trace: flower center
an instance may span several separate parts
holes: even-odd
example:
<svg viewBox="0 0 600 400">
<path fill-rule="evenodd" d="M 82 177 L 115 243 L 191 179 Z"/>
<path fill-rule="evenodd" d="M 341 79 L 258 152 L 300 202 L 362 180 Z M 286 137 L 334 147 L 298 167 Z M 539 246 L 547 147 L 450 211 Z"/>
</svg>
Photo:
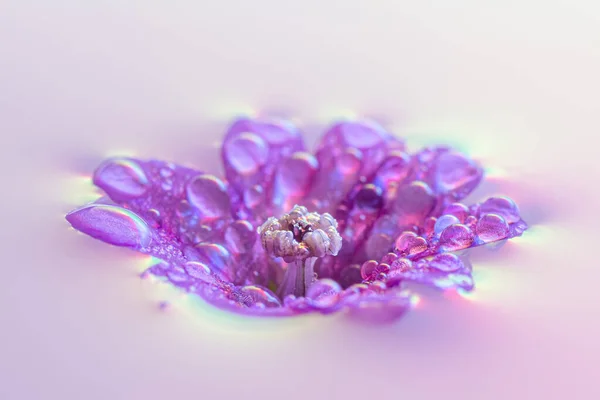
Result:
<svg viewBox="0 0 600 400">
<path fill-rule="evenodd" d="M 337 221 L 328 213 L 320 214 L 315 212 L 309 213 L 306 207 L 295 205 L 290 212 L 278 218 L 270 217 L 258 230 L 264 248 L 268 255 L 275 258 L 280 257 L 287 262 L 285 274 L 282 282 L 278 287 L 277 293 L 283 299 L 291 294 L 297 297 L 305 295 L 307 290 L 315 280 L 314 265 L 317 259 L 326 255 L 336 256 L 341 248 L 342 239 L 337 230 Z"/>
</svg>

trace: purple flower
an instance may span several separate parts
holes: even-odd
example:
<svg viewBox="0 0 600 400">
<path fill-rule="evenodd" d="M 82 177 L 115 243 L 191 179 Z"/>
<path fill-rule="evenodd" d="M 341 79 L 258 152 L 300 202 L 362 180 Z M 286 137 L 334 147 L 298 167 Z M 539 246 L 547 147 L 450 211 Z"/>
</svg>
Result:
<svg viewBox="0 0 600 400">
<path fill-rule="evenodd" d="M 293 315 L 311 312 L 330 313 L 345 309 L 372 318 L 395 319 L 410 308 L 412 296 L 405 286 L 410 281 L 445 289 L 471 290 L 474 286 L 470 266 L 454 253 L 468 248 L 521 235 L 527 227 L 514 203 L 509 198 L 493 197 L 471 207 L 458 203 L 481 182 L 482 168 L 467 157 L 446 147 L 427 148 L 413 155 L 406 154 L 403 142 L 376 124 L 364 122 L 344 122 L 333 125 L 323 136 L 314 156 L 307 152 L 299 131 L 287 122 L 240 119 L 232 125 L 225 136 L 222 151 L 226 179 L 158 160 L 108 159 L 95 171 L 93 181 L 109 196 L 69 213 L 66 218 L 77 230 L 114 245 L 128 247 L 161 260 L 146 271 L 216 306 L 236 312 L 255 315 Z"/>
</svg>

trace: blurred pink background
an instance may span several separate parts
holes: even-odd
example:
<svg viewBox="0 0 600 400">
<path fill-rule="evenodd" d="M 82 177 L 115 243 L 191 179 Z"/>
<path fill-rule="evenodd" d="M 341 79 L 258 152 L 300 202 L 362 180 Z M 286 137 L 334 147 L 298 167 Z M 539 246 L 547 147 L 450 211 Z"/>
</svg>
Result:
<svg viewBox="0 0 600 400">
<path fill-rule="evenodd" d="M 2 280 L 0 284 L 0 399 L 403 399 L 599 399 L 600 267 L 597 260 L 600 169 L 596 166 L 600 107 L 600 3 L 593 1 L 507 1 L 493 5 L 468 0 L 419 2 L 387 1 L 169 1 L 4 1 L 0 6 L 0 108 L 2 190 Z M 342 117 L 371 116 L 406 139 L 412 150 L 429 143 L 451 143 L 489 166 L 488 181 L 469 200 L 499 193 L 514 197 L 532 228 L 524 236 L 495 251 L 473 251 L 477 291 L 466 298 L 423 290 L 420 305 L 397 325 L 363 326 L 340 315 L 274 320 L 247 319 L 219 312 L 160 285 L 136 278 L 146 260 L 126 250 L 110 247 L 72 231 L 62 217 L 67 211 L 96 197 L 86 177 L 105 156 L 122 154 L 169 159 L 219 173 L 218 142 L 232 117 L 243 114 L 292 117 L 307 133 L 310 144 L 331 120 Z M 159 311 L 158 302 L 167 300 L 171 306 Z"/>
</svg>

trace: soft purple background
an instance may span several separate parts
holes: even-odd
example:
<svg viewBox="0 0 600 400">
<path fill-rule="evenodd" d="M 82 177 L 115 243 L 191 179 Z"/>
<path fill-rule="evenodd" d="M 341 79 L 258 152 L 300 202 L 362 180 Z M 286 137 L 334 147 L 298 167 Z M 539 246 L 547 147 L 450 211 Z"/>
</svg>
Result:
<svg viewBox="0 0 600 400">
<path fill-rule="evenodd" d="M 6 0 L 0 3 L 0 112 L 2 191 L 2 280 L 0 284 L 0 399 L 386 399 L 417 398 L 474 399 L 599 399 L 600 325 L 598 243 L 599 171 L 597 164 L 600 105 L 600 3 L 593 1 L 505 1 L 496 7 L 469 0 L 421 2 L 383 1 L 164 1 L 50 1 Z M 412 148 L 435 142 L 453 144 L 490 166 L 488 182 L 470 200 L 498 192 L 512 196 L 521 205 L 524 218 L 534 226 L 526 235 L 495 252 L 473 252 L 478 290 L 467 298 L 427 292 L 414 312 L 394 326 L 374 327 L 353 323 L 341 316 L 315 316 L 284 320 L 250 320 L 221 313 L 171 291 L 168 287 L 135 278 L 147 260 L 73 232 L 62 218 L 65 212 L 95 197 L 85 176 L 106 156 L 120 154 L 171 159 L 217 172 L 221 170 L 215 145 L 231 118 L 239 113 L 293 116 L 315 142 L 316 134 L 331 119 L 355 114 L 374 116 L 407 139 Z M 156 306 L 163 299 L 171 302 L 165 311 Z"/>
</svg>

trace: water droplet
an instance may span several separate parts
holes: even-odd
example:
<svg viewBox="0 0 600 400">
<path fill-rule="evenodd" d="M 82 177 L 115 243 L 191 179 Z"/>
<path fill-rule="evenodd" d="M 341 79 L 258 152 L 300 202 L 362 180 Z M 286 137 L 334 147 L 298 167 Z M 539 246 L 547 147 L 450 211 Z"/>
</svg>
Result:
<svg viewBox="0 0 600 400">
<path fill-rule="evenodd" d="M 399 253 L 404 256 L 411 255 L 415 255 L 424 252 L 428 247 L 427 240 L 424 238 L 419 236 L 415 233 L 410 231 L 406 231 L 401 234 L 396 241 L 396 248 Z"/>
<path fill-rule="evenodd" d="M 213 270 L 219 270 L 223 275 L 228 275 L 227 267 L 231 261 L 230 254 L 222 245 L 216 244 L 202 243 L 195 246 L 197 253 L 197 261 L 201 262 L 208 266 Z"/>
<path fill-rule="evenodd" d="M 506 197 L 491 197 L 481 204 L 479 211 L 482 214 L 496 214 L 502 217 L 509 223 L 514 223 L 520 220 L 519 210 L 514 202 L 510 199 Z"/>
<path fill-rule="evenodd" d="M 144 220 L 132 211 L 117 206 L 98 204 L 92 204 L 69 213 L 66 218 L 74 228 L 93 237 L 118 246 L 123 246 L 137 248 L 145 248 L 150 244 L 152 235 L 150 228 Z"/>
<path fill-rule="evenodd" d="M 354 202 L 357 207 L 363 210 L 377 210 L 381 208 L 383 201 L 381 188 L 378 187 L 372 184 L 366 184 L 359 190 L 354 199 Z"/>
<path fill-rule="evenodd" d="M 367 279 L 371 277 L 371 276 L 375 271 L 377 267 L 380 264 L 375 260 L 369 260 L 365 262 L 364 262 L 361 267 L 360 272 L 363 279 Z"/>
<path fill-rule="evenodd" d="M 394 261 L 398 259 L 398 255 L 392 252 L 389 253 L 382 257 L 381 262 L 382 264 L 386 264 L 391 265 Z"/>
<path fill-rule="evenodd" d="M 150 185 L 150 183 L 143 169 L 137 162 L 127 159 L 112 159 L 106 161 L 98 167 L 94 174 L 93 180 L 94 184 L 101 188 L 115 201 L 123 201 L 132 198 L 140 197 L 146 193 Z"/>
<path fill-rule="evenodd" d="M 451 225 L 444 229 L 440 236 L 440 248 L 444 251 L 454 251 L 470 247 L 474 240 L 474 236 L 471 230 L 467 226 L 460 224 Z"/>
<path fill-rule="evenodd" d="M 460 223 L 459 219 L 453 215 L 444 215 L 437 219 L 437 220 L 434 227 L 434 232 L 436 235 L 440 235 L 442 231 L 446 228 L 451 225 L 458 224 Z"/>
<path fill-rule="evenodd" d="M 307 298 L 313 300 L 314 304 L 321 307 L 329 307 L 333 305 L 337 302 L 339 298 L 339 294 L 342 290 L 341 286 L 335 281 L 330 279 L 321 279 L 312 284 L 308 289 L 306 295 Z"/>
<path fill-rule="evenodd" d="M 444 272 L 453 272 L 463 268 L 463 264 L 459 257 L 453 254 L 445 253 L 443 254 L 439 254 L 433 257 L 429 262 L 428 266 Z"/>
<path fill-rule="evenodd" d="M 442 213 L 444 215 L 453 215 L 459 219 L 460 223 L 464 223 L 466 219 L 469 215 L 469 211 L 468 207 L 460 203 L 452 203 L 446 207 Z"/>
<path fill-rule="evenodd" d="M 213 283 L 214 281 L 210 268 L 205 264 L 201 262 L 195 261 L 188 261 L 185 265 L 185 270 L 188 275 L 192 277 L 205 283 Z"/>
<path fill-rule="evenodd" d="M 240 254 L 248 252 L 253 246 L 256 240 L 257 235 L 253 227 L 250 222 L 243 220 L 238 220 L 228 226 L 225 232 L 225 240 L 228 248 L 235 253 Z"/>
<path fill-rule="evenodd" d="M 274 307 L 280 307 L 281 305 L 280 301 L 273 292 L 266 288 L 258 285 L 249 285 L 241 288 L 240 291 L 241 294 L 250 298 L 252 305 L 257 306 L 261 305 L 267 308 Z"/>
<path fill-rule="evenodd" d="M 479 239 L 485 243 L 500 240 L 506 238 L 509 233 L 509 227 L 506 221 L 501 216 L 494 214 L 484 214 L 479 220 L 476 227 L 476 232 Z"/>
<path fill-rule="evenodd" d="M 262 138 L 255 134 L 251 133 L 243 133 L 228 141 L 224 145 L 224 154 L 228 163 L 235 169 L 237 173 L 244 175 L 251 175 L 255 173 L 267 162 L 269 151 L 268 146 Z"/>
<path fill-rule="evenodd" d="M 192 179 L 187 186 L 187 197 L 189 202 L 198 209 L 203 221 L 208 221 L 220 218 L 229 217 L 231 214 L 229 197 L 224 183 L 213 175 L 203 174 Z"/>
</svg>

